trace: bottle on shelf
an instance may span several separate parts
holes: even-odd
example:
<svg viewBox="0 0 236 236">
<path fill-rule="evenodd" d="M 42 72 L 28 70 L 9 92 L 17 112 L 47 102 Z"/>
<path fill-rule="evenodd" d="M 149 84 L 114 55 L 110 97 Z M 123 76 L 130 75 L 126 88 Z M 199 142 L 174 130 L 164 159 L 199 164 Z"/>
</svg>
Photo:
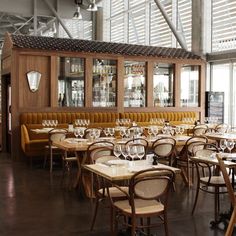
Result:
<svg viewBox="0 0 236 236">
<path fill-rule="evenodd" d="M 62 98 L 61 93 L 59 93 L 58 104 L 59 107 L 63 106 L 62 105 Z"/>
<path fill-rule="evenodd" d="M 66 102 L 66 96 L 64 92 L 62 102 L 62 106 L 66 106 L 67 105 Z"/>
</svg>

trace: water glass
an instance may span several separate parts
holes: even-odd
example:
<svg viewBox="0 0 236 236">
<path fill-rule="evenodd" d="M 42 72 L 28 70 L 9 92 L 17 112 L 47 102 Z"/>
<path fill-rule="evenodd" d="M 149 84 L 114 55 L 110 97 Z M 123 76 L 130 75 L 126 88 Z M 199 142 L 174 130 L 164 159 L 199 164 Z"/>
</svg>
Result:
<svg viewBox="0 0 236 236">
<path fill-rule="evenodd" d="M 227 146 L 226 145 L 226 140 L 225 139 L 221 139 L 220 142 L 219 146 L 220 144 L 220 149 L 221 149 L 223 153 L 224 151 L 225 150 Z"/>
</svg>

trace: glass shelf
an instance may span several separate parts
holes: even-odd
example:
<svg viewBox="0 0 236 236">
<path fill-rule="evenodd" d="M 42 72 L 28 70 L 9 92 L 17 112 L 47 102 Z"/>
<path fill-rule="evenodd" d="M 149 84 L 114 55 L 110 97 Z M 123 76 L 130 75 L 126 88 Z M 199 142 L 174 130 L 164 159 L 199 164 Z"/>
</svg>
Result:
<svg viewBox="0 0 236 236">
<path fill-rule="evenodd" d="M 117 72 L 117 61 L 115 60 L 107 60 L 93 59 L 93 93 L 92 97 L 93 107 L 115 107 L 116 105 L 116 94 Z"/>
<path fill-rule="evenodd" d="M 76 58 L 60 57 L 59 60 L 59 68 L 58 89 L 58 106 L 69 107 L 83 107 L 84 105 L 84 59 L 82 58 Z"/>
<path fill-rule="evenodd" d="M 125 61 L 124 80 L 124 107 L 145 107 L 146 105 L 146 63 L 144 62 L 130 61 Z"/>
</svg>

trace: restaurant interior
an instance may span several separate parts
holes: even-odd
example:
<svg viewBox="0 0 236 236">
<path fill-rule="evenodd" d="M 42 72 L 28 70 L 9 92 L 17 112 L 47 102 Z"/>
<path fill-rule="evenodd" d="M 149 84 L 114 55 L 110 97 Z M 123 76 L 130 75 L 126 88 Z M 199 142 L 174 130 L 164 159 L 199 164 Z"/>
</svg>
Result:
<svg viewBox="0 0 236 236">
<path fill-rule="evenodd" d="M 69 0 L 18 0 L 14 7 L 8 1 L 0 0 L 0 51 L 1 65 L 0 108 L 1 112 L 0 135 L 0 235 L 92 235 L 162 235 L 179 236 L 196 235 L 207 236 L 236 235 L 236 196 L 234 192 L 236 161 L 236 81 L 236 36 L 236 2 L 223 0 L 200 1 L 196 0 Z"/>
</svg>

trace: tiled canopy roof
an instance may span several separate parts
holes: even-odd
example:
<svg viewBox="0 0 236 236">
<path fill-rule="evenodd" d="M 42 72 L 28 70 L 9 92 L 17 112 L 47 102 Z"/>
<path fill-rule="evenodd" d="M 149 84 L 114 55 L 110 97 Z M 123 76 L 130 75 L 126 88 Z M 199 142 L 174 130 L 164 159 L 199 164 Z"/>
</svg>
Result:
<svg viewBox="0 0 236 236">
<path fill-rule="evenodd" d="M 11 35 L 12 42 L 14 47 L 23 48 L 40 49 L 45 50 L 64 51 L 81 52 L 102 53 L 106 53 L 123 55 L 132 56 L 149 56 L 167 58 L 192 59 L 201 59 L 201 57 L 193 53 L 180 48 L 172 48 L 162 47 L 148 46 L 138 45 L 119 43 L 106 42 L 85 40 L 77 39 L 55 38 L 47 37 L 36 36 L 16 35 Z"/>
</svg>

